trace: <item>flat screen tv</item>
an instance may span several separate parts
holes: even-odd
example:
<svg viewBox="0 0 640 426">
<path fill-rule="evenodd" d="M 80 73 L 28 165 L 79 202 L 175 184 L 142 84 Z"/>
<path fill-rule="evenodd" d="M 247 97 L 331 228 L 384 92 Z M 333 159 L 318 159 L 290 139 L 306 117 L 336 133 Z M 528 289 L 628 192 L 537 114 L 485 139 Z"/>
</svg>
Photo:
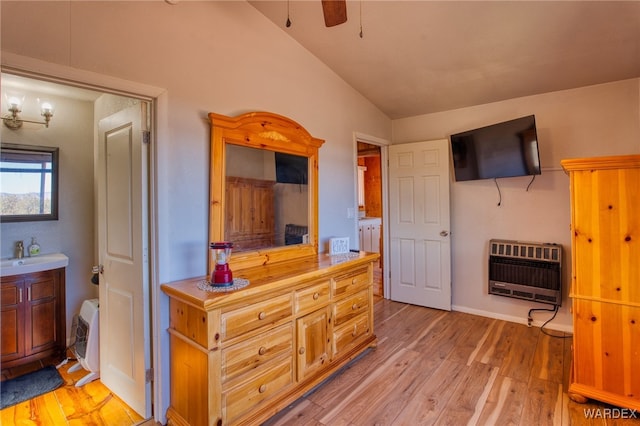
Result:
<svg viewBox="0 0 640 426">
<path fill-rule="evenodd" d="M 451 135 L 450 140 L 456 181 L 461 181 L 535 175 L 541 175 L 535 118 L 534 114 L 512 120 L 464 132 Z"/>
</svg>

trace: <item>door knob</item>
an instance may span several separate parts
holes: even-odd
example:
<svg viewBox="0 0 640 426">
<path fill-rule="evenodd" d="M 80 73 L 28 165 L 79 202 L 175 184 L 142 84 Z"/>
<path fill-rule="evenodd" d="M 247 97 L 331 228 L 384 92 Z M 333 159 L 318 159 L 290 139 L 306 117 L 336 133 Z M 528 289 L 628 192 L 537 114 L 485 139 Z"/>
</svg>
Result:
<svg viewBox="0 0 640 426">
<path fill-rule="evenodd" d="M 101 263 L 100 265 L 94 266 L 92 268 L 92 273 L 95 274 L 99 273 L 102 274 L 104 273 L 104 267 Z"/>
<path fill-rule="evenodd" d="M 447 235 L 448 237 L 449 232 L 445 230 L 443 230 L 440 232 L 440 236 L 446 237 Z"/>
</svg>

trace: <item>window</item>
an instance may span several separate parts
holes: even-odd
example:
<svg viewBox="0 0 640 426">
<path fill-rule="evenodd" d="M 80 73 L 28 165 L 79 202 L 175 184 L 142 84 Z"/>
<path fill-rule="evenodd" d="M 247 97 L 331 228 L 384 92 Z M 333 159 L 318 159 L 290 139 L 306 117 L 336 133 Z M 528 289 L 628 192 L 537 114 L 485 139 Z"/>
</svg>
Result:
<svg viewBox="0 0 640 426">
<path fill-rule="evenodd" d="M 4 222 L 33 221 L 40 220 L 58 220 L 58 197 L 57 192 L 58 172 L 58 148 L 44 147 L 10 144 L 2 144 L 0 155 L 0 219 Z"/>
</svg>

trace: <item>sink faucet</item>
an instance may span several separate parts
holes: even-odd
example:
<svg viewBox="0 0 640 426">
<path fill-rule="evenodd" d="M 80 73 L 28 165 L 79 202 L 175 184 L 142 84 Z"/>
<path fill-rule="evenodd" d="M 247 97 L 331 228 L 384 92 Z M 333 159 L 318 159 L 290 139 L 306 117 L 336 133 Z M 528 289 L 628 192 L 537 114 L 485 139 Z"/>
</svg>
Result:
<svg viewBox="0 0 640 426">
<path fill-rule="evenodd" d="M 23 241 L 17 241 L 15 245 L 15 251 L 14 249 L 15 258 L 20 259 L 22 259 L 24 255 L 24 245 Z"/>
</svg>

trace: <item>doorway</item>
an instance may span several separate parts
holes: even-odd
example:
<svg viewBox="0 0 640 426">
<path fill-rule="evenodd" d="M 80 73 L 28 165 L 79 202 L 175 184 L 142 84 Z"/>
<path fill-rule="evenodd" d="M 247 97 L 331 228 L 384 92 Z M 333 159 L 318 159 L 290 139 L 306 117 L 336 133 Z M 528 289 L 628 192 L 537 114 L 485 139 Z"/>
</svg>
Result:
<svg viewBox="0 0 640 426">
<path fill-rule="evenodd" d="M 98 211 L 96 200 L 100 180 L 95 172 L 94 161 L 97 155 L 96 124 L 99 119 L 130 105 L 146 105 L 148 123 L 154 123 L 152 103 L 154 98 L 121 92 L 116 87 L 109 93 L 100 88 L 110 86 L 99 81 L 80 83 L 64 79 L 65 73 L 77 78 L 77 73 L 52 65 L 52 77 L 35 76 L 24 70 L 17 71 L 9 67 L 3 67 L 2 76 L 3 96 L 8 90 L 25 93 L 24 99 L 49 99 L 54 105 L 54 115 L 48 128 L 36 125 L 26 126 L 18 132 L 2 129 L 2 141 L 27 144 L 61 146 L 61 174 L 60 189 L 69 198 L 61 201 L 60 219 L 55 222 L 41 222 L 36 225 L 26 223 L 8 228 L 3 227 L 2 245 L 8 244 L 15 235 L 36 233 L 45 253 L 52 250 L 62 251 L 73 260 L 67 269 L 66 280 L 66 327 L 67 343 L 72 333 L 73 317 L 79 310 L 83 300 L 98 297 L 98 288 L 90 283 L 91 268 L 99 262 Z M 151 337 L 134 341 L 132 352 L 150 354 L 153 348 Z M 145 393 L 146 407 L 135 409 L 144 417 L 151 416 L 151 401 L 152 393 L 149 388 Z M 146 280 L 143 285 L 146 299 L 150 302 L 157 297 L 151 284 L 152 278 Z M 148 336 L 152 335 L 151 312 L 147 309 L 144 322 Z M 144 274 L 148 277 L 153 277 L 153 262 L 155 250 L 153 246 L 149 251 L 149 260 L 152 264 Z M 147 225 L 152 224 L 153 205 L 143 211 Z M 151 366 L 148 364 L 141 377 L 149 383 L 153 378 L 148 375 Z M 153 182 L 145 182 L 145 194 L 142 198 L 147 199 Z M 26 118 L 38 112 L 30 113 L 24 107 L 22 112 Z M 149 156 L 147 166 L 153 169 L 153 156 Z M 123 395 L 117 394 L 123 400 L 133 406 Z M 118 80 L 109 79 L 110 83 L 118 85 Z M 128 89 L 132 86 L 121 84 Z"/>
<path fill-rule="evenodd" d="M 384 211 L 383 190 L 382 146 L 357 139 L 357 159 L 358 213 L 357 217 L 359 245 L 360 250 L 380 253 L 380 260 L 374 264 L 374 281 L 373 290 L 374 296 L 384 297 L 384 264 L 385 242 L 383 228 Z"/>
</svg>

